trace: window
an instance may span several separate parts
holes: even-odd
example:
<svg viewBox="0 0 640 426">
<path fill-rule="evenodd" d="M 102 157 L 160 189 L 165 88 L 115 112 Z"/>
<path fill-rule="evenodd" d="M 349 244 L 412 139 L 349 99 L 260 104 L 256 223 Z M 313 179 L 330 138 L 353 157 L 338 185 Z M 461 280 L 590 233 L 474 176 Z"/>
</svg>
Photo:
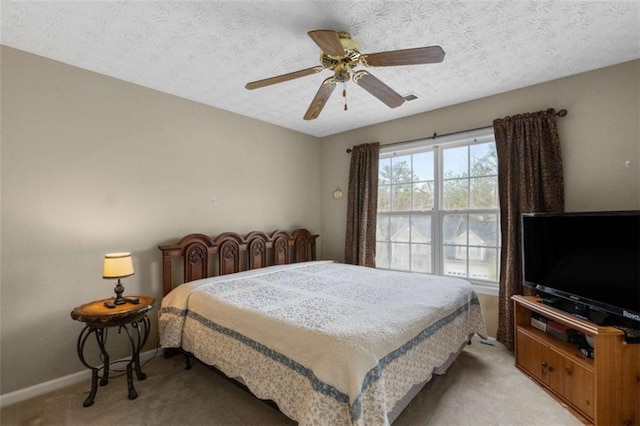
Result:
<svg viewBox="0 0 640 426">
<path fill-rule="evenodd" d="M 497 170 L 497 156 L 492 128 L 429 140 L 417 141 L 391 147 L 380 147 L 376 263 L 378 268 L 420 272 L 466 278 L 477 286 L 496 289 L 498 280 L 500 239 Z"/>
</svg>

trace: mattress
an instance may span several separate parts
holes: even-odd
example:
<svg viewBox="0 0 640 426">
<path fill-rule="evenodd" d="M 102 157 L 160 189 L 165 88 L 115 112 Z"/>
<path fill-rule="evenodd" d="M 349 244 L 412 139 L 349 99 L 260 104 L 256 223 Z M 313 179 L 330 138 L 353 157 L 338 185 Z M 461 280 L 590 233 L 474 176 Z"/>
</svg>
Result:
<svg viewBox="0 0 640 426">
<path fill-rule="evenodd" d="M 161 345 L 166 348 L 181 347 L 207 364 L 214 365 L 230 377 L 241 379 L 258 398 L 274 400 L 284 414 L 302 424 L 352 424 L 385 425 L 390 423 L 389 414 L 403 397 L 418 385 L 443 372 L 460 349 L 475 334 L 486 335 L 485 326 L 477 296 L 469 283 L 461 279 L 376 269 L 330 262 L 304 262 L 298 264 L 275 266 L 186 283 L 175 289 L 163 299 L 159 320 Z"/>
</svg>

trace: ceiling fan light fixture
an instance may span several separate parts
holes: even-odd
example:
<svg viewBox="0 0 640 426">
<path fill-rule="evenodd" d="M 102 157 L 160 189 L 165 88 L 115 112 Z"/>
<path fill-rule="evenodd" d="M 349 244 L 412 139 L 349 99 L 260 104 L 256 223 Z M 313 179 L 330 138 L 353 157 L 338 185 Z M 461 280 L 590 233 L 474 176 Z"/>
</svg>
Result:
<svg viewBox="0 0 640 426">
<path fill-rule="evenodd" d="M 347 68 L 339 68 L 335 70 L 334 77 L 336 81 L 341 83 L 344 82 L 349 81 L 351 78 L 350 70 Z"/>
<path fill-rule="evenodd" d="M 340 60 L 330 56 L 324 53 L 321 53 L 320 58 L 320 62 L 323 67 L 327 69 L 334 69 L 340 64 Z"/>
</svg>

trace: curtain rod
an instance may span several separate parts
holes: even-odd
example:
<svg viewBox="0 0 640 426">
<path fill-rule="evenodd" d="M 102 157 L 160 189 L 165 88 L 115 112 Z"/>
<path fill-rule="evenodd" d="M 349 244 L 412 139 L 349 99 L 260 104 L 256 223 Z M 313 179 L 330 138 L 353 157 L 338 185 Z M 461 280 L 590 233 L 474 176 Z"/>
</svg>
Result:
<svg viewBox="0 0 640 426">
<path fill-rule="evenodd" d="M 449 133 L 440 135 L 434 132 L 432 136 L 414 139 L 406 141 L 402 141 L 381 145 L 385 147 L 396 145 L 409 143 L 422 140 L 430 139 L 434 140 L 438 137 L 442 137 L 474 131 L 481 130 L 493 127 L 492 125 L 487 126 L 470 129 L 459 131 Z M 565 117 L 568 113 L 566 109 L 562 109 L 555 113 L 556 116 L 561 117 Z M 353 149 L 349 148 L 345 151 L 350 154 Z"/>
</svg>

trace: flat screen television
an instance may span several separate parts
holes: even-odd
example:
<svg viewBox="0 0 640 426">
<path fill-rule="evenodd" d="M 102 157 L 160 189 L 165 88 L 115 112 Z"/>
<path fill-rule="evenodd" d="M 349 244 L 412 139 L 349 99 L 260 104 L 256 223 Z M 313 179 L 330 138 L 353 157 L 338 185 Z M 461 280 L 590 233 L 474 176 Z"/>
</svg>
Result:
<svg viewBox="0 0 640 426">
<path fill-rule="evenodd" d="M 538 290 L 596 310 L 617 316 L 634 328 L 640 328 L 640 211 L 622 211 L 618 212 L 544 213 L 526 213 L 522 215 L 522 244 L 524 284 Z"/>
</svg>

